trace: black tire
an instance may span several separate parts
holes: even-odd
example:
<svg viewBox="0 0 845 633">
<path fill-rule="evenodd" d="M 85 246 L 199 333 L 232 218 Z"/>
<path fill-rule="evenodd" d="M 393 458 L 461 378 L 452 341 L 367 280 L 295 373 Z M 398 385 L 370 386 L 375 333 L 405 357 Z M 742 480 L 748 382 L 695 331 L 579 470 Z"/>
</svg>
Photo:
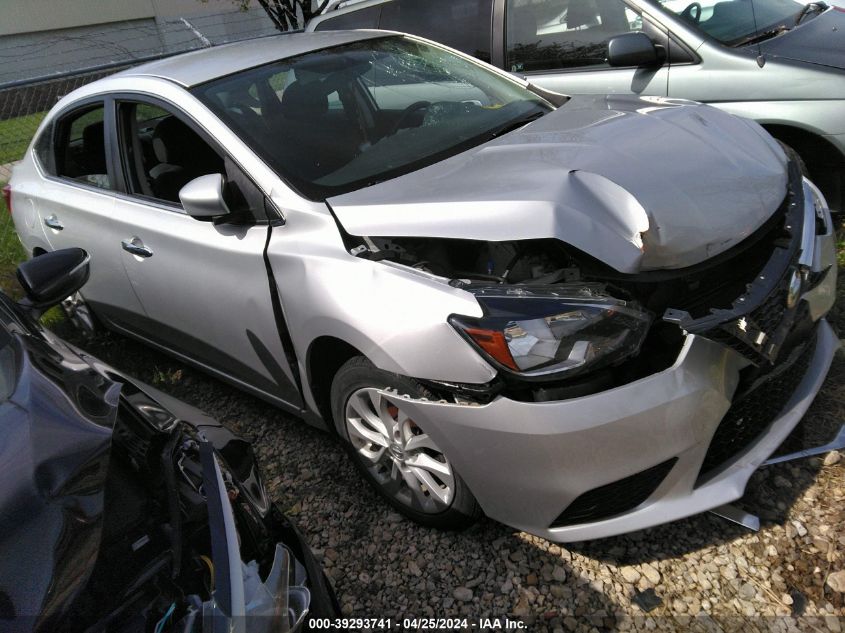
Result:
<svg viewBox="0 0 845 633">
<path fill-rule="evenodd" d="M 777 140 L 789 160 L 797 164 L 803 176 L 807 178 L 811 178 L 805 162 L 798 152 L 794 148 L 779 140 Z"/>
<path fill-rule="evenodd" d="M 435 513 L 421 512 L 397 500 L 386 492 L 367 468 L 362 458 L 351 443 L 346 426 L 345 415 L 347 402 L 352 394 L 362 388 L 393 389 L 413 397 L 425 397 L 432 398 L 432 394 L 418 383 L 408 378 L 378 369 L 366 357 L 358 356 L 347 361 L 338 371 L 333 380 L 331 390 L 331 400 L 332 412 L 336 429 L 353 462 L 364 478 L 386 501 L 403 515 L 424 526 L 452 530 L 465 529 L 477 521 L 482 515 L 479 505 L 464 481 L 453 468 L 455 491 L 451 502 L 445 510 Z"/>
</svg>

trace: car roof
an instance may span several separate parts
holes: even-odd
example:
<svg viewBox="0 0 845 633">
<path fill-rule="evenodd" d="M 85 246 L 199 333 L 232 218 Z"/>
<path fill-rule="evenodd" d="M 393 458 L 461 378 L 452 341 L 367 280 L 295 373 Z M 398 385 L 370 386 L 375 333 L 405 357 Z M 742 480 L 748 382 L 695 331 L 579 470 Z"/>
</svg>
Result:
<svg viewBox="0 0 845 633">
<path fill-rule="evenodd" d="M 207 48 L 140 65 L 117 73 L 112 77 L 149 76 L 167 79 L 188 88 L 218 78 L 275 61 L 330 47 L 394 34 L 388 31 L 366 30 L 350 31 L 327 31 L 315 33 L 286 33 Z"/>
</svg>

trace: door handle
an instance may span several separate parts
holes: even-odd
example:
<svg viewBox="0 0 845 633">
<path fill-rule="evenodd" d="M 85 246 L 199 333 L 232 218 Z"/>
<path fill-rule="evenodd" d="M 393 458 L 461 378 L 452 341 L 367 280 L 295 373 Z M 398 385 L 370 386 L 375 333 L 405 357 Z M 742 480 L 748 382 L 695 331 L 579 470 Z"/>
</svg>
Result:
<svg viewBox="0 0 845 633">
<path fill-rule="evenodd" d="M 124 250 L 134 255 L 146 258 L 153 256 L 153 251 L 144 245 L 141 239 L 137 237 L 133 237 L 131 238 L 122 240 L 121 245 Z"/>
<path fill-rule="evenodd" d="M 55 230 L 60 231 L 64 229 L 64 226 L 59 220 L 55 214 L 53 214 L 44 219 L 44 224 L 48 227 Z"/>
</svg>

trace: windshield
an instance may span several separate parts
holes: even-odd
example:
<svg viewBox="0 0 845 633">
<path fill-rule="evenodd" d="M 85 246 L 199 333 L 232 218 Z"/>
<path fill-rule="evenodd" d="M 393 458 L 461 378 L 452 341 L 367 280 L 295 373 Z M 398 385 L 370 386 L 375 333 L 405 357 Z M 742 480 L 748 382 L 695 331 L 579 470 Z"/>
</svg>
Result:
<svg viewBox="0 0 845 633">
<path fill-rule="evenodd" d="M 727 45 L 736 46 L 761 37 L 794 27 L 798 18 L 804 9 L 806 3 L 793 0 L 704 0 L 700 2 L 691 2 L 687 0 L 652 0 L 668 11 L 676 15 L 697 29 Z"/>
<path fill-rule="evenodd" d="M 193 92 L 295 188 L 311 200 L 320 200 L 410 172 L 483 142 L 551 110 L 553 106 L 517 82 L 441 48 L 401 36 L 389 36 L 326 49 L 241 72 L 194 88 Z"/>
</svg>

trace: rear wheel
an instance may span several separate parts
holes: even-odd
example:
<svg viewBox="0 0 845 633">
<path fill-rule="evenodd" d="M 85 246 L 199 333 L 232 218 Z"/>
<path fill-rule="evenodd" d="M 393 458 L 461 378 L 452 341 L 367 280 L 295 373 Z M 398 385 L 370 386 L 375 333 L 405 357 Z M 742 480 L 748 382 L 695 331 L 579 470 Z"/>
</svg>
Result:
<svg viewBox="0 0 845 633">
<path fill-rule="evenodd" d="M 365 357 L 354 357 L 343 365 L 334 378 L 331 391 L 332 411 L 337 431 L 344 441 L 356 466 L 371 485 L 394 507 L 406 516 L 423 525 L 448 529 L 466 528 L 482 515 L 477 502 L 447 457 L 430 436 L 403 409 L 400 402 L 393 404 L 381 394 L 386 390 L 395 390 L 398 394 L 418 398 L 432 396 L 422 386 L 410 379 L 377 369 Z"/>
</svg>

